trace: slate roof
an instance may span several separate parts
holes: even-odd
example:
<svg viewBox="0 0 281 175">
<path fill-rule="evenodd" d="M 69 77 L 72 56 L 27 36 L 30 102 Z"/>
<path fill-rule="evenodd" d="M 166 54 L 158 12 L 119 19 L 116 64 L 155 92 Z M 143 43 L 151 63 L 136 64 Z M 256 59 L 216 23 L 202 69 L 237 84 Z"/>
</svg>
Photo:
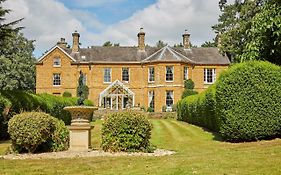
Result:
<svg viewBox="0 0 281 175">
<path fill-rule="evenodd" d="M 166 46 L 162 48 L 152 47 L 146 47 L 144 51 L 139 51 L 138 47 L 111 47 L 93 46 L 90 48 L 82 48 L 76 53 L 72 53 L 71 49 L 63 49 L 75 62 L 73 63 L 140 63 L 165 62 L 181 62 L 195 64 L 207 64 L 226 65 L 230 64 L 229 60 L 227 57 L 220 54 L 217 48 L 190 48 L 192 49 L 177 48 Z M 43 59 L 44 55 L 40 60 L 39 62 Z"/>
</svg>

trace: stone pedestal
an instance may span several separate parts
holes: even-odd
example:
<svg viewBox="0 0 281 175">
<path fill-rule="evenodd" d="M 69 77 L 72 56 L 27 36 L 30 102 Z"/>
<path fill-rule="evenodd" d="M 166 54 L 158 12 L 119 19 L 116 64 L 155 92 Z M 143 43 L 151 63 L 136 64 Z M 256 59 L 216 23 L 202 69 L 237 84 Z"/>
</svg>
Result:
<svg viewBox="0 0 281 175">
<path fill-rule="evenodd" d="M 89 151 L 91 148 L 91 129 L 94 127 L 90 125 L 89 120 L 92 116 L 93 115 L 93 111 L 98 109 L 96 107 L 86 106 L 69 106 L 64 108 L 64 110 L 69 111 L 71 114 L 72 118 L 71 122 L 71 126 L 68 127 L 70 131 L 70 137 L 69 150 L 72 151 Z"/>
<path fill-rule="evenodd" d="M 89 125 L 91 124 L 82 124 L 84 125 L 72 123 L 71 126 L 68 127 L 70 131 L 70 141 L 69 150 L 72 151 L 87 151 L 91 149 L 91 129 L 94 127 Z"/>
</svg>

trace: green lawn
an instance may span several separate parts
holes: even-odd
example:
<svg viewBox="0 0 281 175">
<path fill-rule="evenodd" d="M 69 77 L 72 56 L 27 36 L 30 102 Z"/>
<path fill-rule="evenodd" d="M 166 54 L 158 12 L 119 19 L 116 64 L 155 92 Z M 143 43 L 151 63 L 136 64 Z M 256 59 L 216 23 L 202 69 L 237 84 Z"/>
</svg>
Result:
<svg viewBox="0 0 281 175">
<path fill-rule="evenodd" d="M 151 120 L 154 127 L 152 134 L 152 141 L 157 147 L 176 151 L 176 155 L 161 157 L 103 157 L 85 158 L 46 160 L 0 160 L 0 174 L 67 174 L 121 174 L 135 175 L 136 174 L 165 174 L 198 174 L 205 175 L 209 174 L 216 175 L 231 175 L 235 174 L 239 175 L 250 174 L 256 175 L 260 174 L 267 175 L 277 175 L 281 174 L 281 140 L 277 139 L 272 141 L 264 141 L 252 143 L 246 143 L 234 144 L 217 141 L 212 133 L 207 132 L 200 128 L 189 124 L 172 120 Z M 96 121 L 94 130 L 92 143 L 95 149 L 99 148 L 100 140 L 100 134 L 101 121 Z M 4 148 L 7 147 L 8 143 L 0 143 L 0 153 L 3 153 Z"/>
</svg>

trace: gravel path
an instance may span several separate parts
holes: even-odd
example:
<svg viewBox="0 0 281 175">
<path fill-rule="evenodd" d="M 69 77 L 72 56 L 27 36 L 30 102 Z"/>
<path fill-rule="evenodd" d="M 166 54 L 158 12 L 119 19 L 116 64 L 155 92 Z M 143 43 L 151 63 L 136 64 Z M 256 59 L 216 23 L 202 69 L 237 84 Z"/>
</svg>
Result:
<svg viewBox="0 0 281 175">
<path fill-rule="evenodd" d="M 14 160 L 21 159 L 19 160 L 28 159 L 51 159 L 70 158 L 74 158 L 93 157 L 110 157 L 129 156 L 155 156 L 155 157 L 171 155 L 175 153 L 174 151 L 165 150 L 161 149 L 158 149 L 153 152 L 155 153 L 144 153 L 140 152 L 134 153 L 121 152 L 115 153 L 105 152 L 101 150 L 97 150 L 82 152 L 71 151 L 55 152 L 48 153 L 32 154 L 10 154 L 2 156 L 0 156 L 0 159 L 5 159 Z"/>
</svg>

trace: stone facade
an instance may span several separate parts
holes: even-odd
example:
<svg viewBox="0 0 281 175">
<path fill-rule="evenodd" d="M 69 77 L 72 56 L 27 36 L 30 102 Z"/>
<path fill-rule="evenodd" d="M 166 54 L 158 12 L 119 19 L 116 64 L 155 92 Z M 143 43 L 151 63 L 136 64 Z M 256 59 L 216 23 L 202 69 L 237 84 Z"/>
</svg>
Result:
<svg viewBox="0 0 281 175">
<path fill-rule="evenodd" d="M 79 76 L 79 72 L 82 71 L 86 76 L 86 83 L 89 88 L 89 99 L 93 101 L 95 105 L 99 105 L 102 109 L 101 103 L 105 99 L 100 99 L 101 93 L 116 80 L 118 80 L 127 88 L 134 93 L 134 97 L 132 107 L 142 107 L 143 106 L 147 109 L 151 104 L 151 98 L 149 98 L 149 91 L 154 91 L 154 110 L 158 112 L 162 111 L 162 107 L 166 105 L 167 91 L 173 91 L 173 102 L 175 105 L 177 101 L 181 99 L 181 96 L 184 89 L 184 79 L 188 78 L 193 80 L 195 84 L 195 90 L 201 92 L 208 87 L 212 83 L 204 83 L 204 77 L 206 73 L 206 69 L 214 70 L 216 72 L 213 76 L 218 77 L 220 73 L 228 67 L 229 63 L 228 61 L 222 64 L 207 64 L 179 61 L 179 57 L 173 56 L 177 59 L 167 60 L 161 60 L 161 58 L 157 58 L 156 61 L 151 61 L 143 62 L 139 60 L 127 62 L 106 61 L 92 61 L 76 61 L 79 59 L 70 51 L 68 51 L 58 46 L 54 46 L 47 54 L 40 58 L 36 66 L 36 93 L 47 93 L 57 95 L 61 95 L 66 91 L 70 92 L 74 97 L 76 94 L 77 83 Z M 173 81 L 166 81 L 166 71 L 168 65 L 173 68 Z M 174 49 L 168 47 L 158 51 L 161 52 L 161 56 L 177 53 Z M 111 82 L 104 82 L 105 68 L 110 68 L 111 72 Z M 122 81 L 122 68 L 128 68 L 129 72 L 129 81 Z M 149 82 L 149 68 L 154 66 L 154 82 Z M 54 85 L 54 74 L 59 74 L 60 78 L 60 82 L 59 85 Z M 138 35 L 142 37 L 140 42 L 144 42 L 144 32 Z M 79 35 L 75 34 L 74 37 L 78 36 L 78 41 L 76 37 L 74 40 L 74 44 L 79 41 Z M 185 67 L 187 67 L 188 73 L 187 72 L 188 77 L 185 77 L 184 72 Z M 60 59 L 60 64 L 55 64 L 56 59 Z M 75 46 L 74 50 L 79 52 L 79 47 Z M 141 49 L 145 49 L 141 43 Z M 111 105 L 116 102 L 110 101 Z M 121 99 L 122 103 L 126 99 Z M 153 57 L 153 53 L 149 55 Z"/>
</svg>

